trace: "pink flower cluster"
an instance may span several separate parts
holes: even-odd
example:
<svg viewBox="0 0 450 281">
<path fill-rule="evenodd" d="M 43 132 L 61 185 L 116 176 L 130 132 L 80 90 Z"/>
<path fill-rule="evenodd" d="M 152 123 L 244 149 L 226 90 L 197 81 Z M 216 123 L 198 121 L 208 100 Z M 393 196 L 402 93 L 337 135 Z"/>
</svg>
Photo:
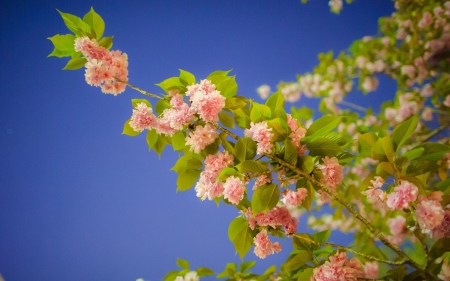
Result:
<svg viewBox="0 0 450 281">
<path fill-rule="evenodd" d="M 317 165 L 321 170 L 323 174 L 323 178 L 322 183 L 334 191 L 336 191 L 337 186 L 342 182 L 344 176 L 343 167 L 338 163 L 338 159 L 335 157 L 329 158 L 327 155 L 323 160 L 323 165 Z M 327 194 L 322 192 L 321 199 L 325 202 L 329 202 L 332 198 Z"/>
<path fill-rule="evenodd" d="M 273 128 L 268 128 L 267 122 L 263 121 L 264 122 L 255 123 L 251 122 L 251 128 L 244 131 L 245 135 L 251 138 L 255 141 L 257 142 L 257 152 L 258 154 L 265 153 L 270 153 L 272 148 L 271 140 L 273 136 L 271 132 Z"/>
<path fill-rule="evenodd" d="M 196 126 L 195 131 L 191 132 L 190 132 L 188 137 L 186 137 L 186 145 L 190 145 L 190 151 L 194 151 L 195 153 L 199 153 L 207 146 L 213 143 L 217 138 L 219 134 L 217 132 L 214 126 L 208 123 L 204 126 L 199 126 L 201 125 Z"/>
<path fill-rule="evenodd" d="M 373 208 L 376 209 L 380 209 L 384 207 L 385 205 L 386 197 L 386 193 L 382 190 L 380 189 L 382 186 L 384 182 L 383 178 L 379 177 L 380 176 L 375 176 L 375 180 L 371 180 L 371 182 L 373 186 L 369 186 L 367 190 L 362 192 L 363 195 L 364 193 L 367 197 L 368 202 L 371 203 Z"/>
<path fill-rule="evenodd" d="M 267 234 L 267 230 L 264 229 L 256 235 L 253 241 L 255 245 L 254 251 L 255 255 L 262 259 L 263 259 L 268 255 L 272 254 L 275 252 L 280 252 L 282 248 L 280 244 L 278 242 L 272 243 L 271 242 Z"/>
<path fill-rule="evenodd" d="M 227 151 L 223 152 L 220 152 L 216 155 L 208 155 L 205 159 L 205 170 L 200 174 L 200 178 L 195 187 L 196 195 L 202 199 L 200 200 L 204 200 L 207 198 L 210 200 L 222 196 L 224 191 L 223 182 L 216 179 L 220 173 L 225 167 L 230 166 L 234 164 L 234 160 L 232 155 L 231 155 Z"/>
<path fill-rule="evenodd" d="M 441 224 L 434 228 L 433 228 L 429 234 L 431 238 L 438 239 L 439 239 L 443 237 L 450 237 L 450 210 L 445 210 L 443 219 L 441 223 Z"/>
<path fill-rule="evenodd" d="M 445 213 L 439 202 L 434 200 L 425 199 L 421 199 L 419 203 L 417 204 L 415 212 L 419 225 L 424 233 L 428 233 L 435 228 L 439 227 L 442 223 Z"/>
<path fill-rule="evenodd" d="M 215 85 L 211 83 L 211 81 L 205 79 L 200 82 L 200 84 L 195 84 L 187 87 L 188 91 L 186 92 L 186 96 L 190 96 L 191 106 L 200 116 L 200 118 L 207 122 L 218 122 L 218 114 L 222 109 L 225 105 L 225 97 L 221 95 L 219 91 L 216 89 Z"/>
<path fill-rule="evenodd" d="M 303 200 L 308 196 L 308 192 L 306 188 L 300 188 L 295 191 L 291 190 L 288 190 L 281 200 L 287 207 L 296 207 L 301 205 Z"/>
<path fill-rule="evenodd" d="M 299 84 L 297 83 L 291 83 L 289 84 L 288 84 L 281 89 L 281 93 L 282 93 L 286 101 L 291 102 L 295 102 L 299 100 L 301 96 L 301 89 Z"/>
<path fill-rule="evenodd" d="M 379 271 L 379 266 L 377 262 L 368 262 L 364 265 L 365 277 L 365 278 L 374 279 L 375 279 L 378 277 Z"/>
<path fill-rule="evenodd" d="M 183 128 L 183 126 L 193 121 L 194 117 L 193 113 L 187 104 L 182 101 L 182 95 L 174 94 L 170 102 L 171 108 L 164 110 L 163 114 L 159 118 L 154 115 L 152 109 L 144 103 L 139 103 L 133 111 L 130 123 L 130 126 L 136 131 L 141 131 L 145 129 L 152 130 L 150 129 L 155 129 L 158 134 L 172 135 Z"/>
<path fill-rule="evenodd" d="M 413 202 L 417 199 L 418 191 L 418 187 L 413 184 L 407 181 L 402 181 L 399 185 L 394 188 L 394 191 L 387 195 L 387 199 L 386 203 L 388 208 L 393 209 L 401 210 L 409 207 L 409 203 Z"/>
<path fill-rule="evenodd" d="M 125 90 L 126 84 L 117 81 L 116 78 L 122 81 L 128 81 L 128 62 L 128 58 L 126 54 L 119 51 L 109 51 L 105 48 L 99 45 L 95 39 L 90 39 L 87 37 L 79 37 L 75 39 L 75 51 L 80 52 L 87 58 L 85 77 L 87 83 L 92 86 L 101 86 L 102 92 L 116 95 L 123 92 Z"/>
<path fill-rule="evenodd" d="M 357 281 L 358 278 L 365 278 L 365 273 L 360 262 L 357 258 L 353 258 L 348 260 L 345 252 L 337 252 L 334 256 L 330 256 L 330 261 L 325 262 L 324 264 L 317 268 L 313 269 L 313 275 L 309 281 Z"/>
<path fill-rule="evenodd" d="M 402 244 L 404 239 L 407 235 L 407 230 L 405 225 L 406 221 L 406 220 L 403 216 L 399 215 L 397 217 L 390 219 L 387 220 L 387 223 L 390 229 L 390 231 L 392 235 L 387 237 L 391 243 L 393 243 L 397 245 L 401 245 Z"/>
<path fill-rule="evenodd" d="M 252 190 L 256 190 L 259 187 L 267 183 L 271 182 L 272 178 L 271 174 L 269 173 L 267 174 L 263 174 L 259 175 L 255 181 L 254 185 L 252 189 Z"/>
<path fill-rule="evenodd" d="M 224 194 L 224 199 L 228 199 L 232 204 L 239 204 L 239 203 L 243 198 L 245 190 L 245 186 L 243 182 L 238 178 L 233 176 L 229 176 L 226 180 L 223 186 L 224 187 L 223 196 Z"/>
<path fill-rule="evenodd" d="M 266 213 L 262 212 L 254 216 L 251 208 L 249 208 L 245 211 L 243 213 L 248 221 L 249 221 L 249 225 L 252 230 L 255 228 L 256 224 L 260 226 L 270 226 L 275 229 L 278 226 L 283 226 L 285 230 L 286 234 L 292 234 L 296 232 L 298 219 L 291 216 L 290 211 L 285 207 L 281 207 L 277 206 Z"/>
<path fill-rule="evenodd" d="M 287 114 L 287 123 L 291 130 L 292 131 L 289 136 L 291 139 L 298 152 L 298 155 L 301 156 L 305 153 L 307 149 L 305 145 L 301 145 L 301 140 L 306 134 L 306 129 L 302 127 L 299 126 L 297 120 L 294 118 L 289 114 Z"/>
</svg>

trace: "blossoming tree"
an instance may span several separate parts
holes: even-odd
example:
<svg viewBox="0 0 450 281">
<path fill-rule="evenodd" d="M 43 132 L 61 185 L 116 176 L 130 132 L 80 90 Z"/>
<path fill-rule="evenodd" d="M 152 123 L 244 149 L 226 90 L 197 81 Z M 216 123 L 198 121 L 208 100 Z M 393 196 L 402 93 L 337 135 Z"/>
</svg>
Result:
<svg viewBox="0 0 450 281">
<path fill-rule="evenodd" d="M 49 38 L 55 47 L 50 56 L 71 57 L 64 69 L 74 70 L 85 67 L 85 79 L 89 85 L 99 87 L 103 93 L 117 95 L 130 88 L 144 95 L 149 99 L 132 99 L 131 118 L 124 123 L 123 134 L 135 136 L 145 132 L 148 147 L 160 155 L 167 145 L 181 153 L 172 169 L 178 173 L 177 190 L 184 191 L 194 188 L 197 198 L 234 206 L 239 216 L 230 222 L 228 235 L 241 259 L 253 248 L 253 254 L 262 259 L 283 249 L 269 237 L 289 237 L 295 250 L 287 255 L 283 265 L 269 267 L 262 275 L 250 272 L 255 262 L 231 263 L 216 277 L 232 280 L 266 280 L 271 278 L 289 280 L 450 280 L 450 208 L 450 180 L 448 174 L 450 163 L 449 128 L 450 118 L 450 2 L 428 0 L 418 1 L 400 0 L 395 2 L 396 12 L 389 17 L 380 19 L 379 35 L 355 41 L 349 49 L 336 56 L 331 52 L 319 55 L 319 64 L 313 72 L 298 76 L 298 81 L 279 84 L 274 94 L 266 84 L 257 89 L 264 102 L 257 102 L 238 95 L 238 86 L 230 71 L 216 71 L 201 79 L 188 71 L 180 70 L 179 76 L 169 78 L 157 84 L 165 93 L 161 95 L 152 94 L 131 84 L 128 78 L 127 55 L 119 51 L 111 51 L 112 37 L 103 37 L 105 25 L 103 19 L 92 9 L 82 18 L 60 11 L 65 24 L 73 34 L 57 35 Z M 365 94 L 377 89 L 379 74 L 397 80 L 398 90 L 394 99 L 385 101 L 378 113 L 344 101 L 346 94 L 356 88 Z M 187 261 L 179 259 L 176 263 L 182 268 L 168 273 L 164 281 L 196 280 L 200 277 L 216 274 L 205 266 L 192 271 Z M 310 213 L 308 224 L 320 231 L 312 235 L 297 232 L 298 210 L 319 210 L 329 203 L 334 213 L 316 217 Z M 319 110 L 323 116 L 313 121 L 313 109 L 293 107 L 286 113 L 285 102 L 296 102 L 302 96 L 322 98 Z M 352 248 L 327 242 L 331 229 L 354 233 L 354 240 Z M 331 0 L 331 11 L 339 12 L 343 2 Z M 380 264 L 388 265 L 382 270 L 378 269 Z"/>
</svg>

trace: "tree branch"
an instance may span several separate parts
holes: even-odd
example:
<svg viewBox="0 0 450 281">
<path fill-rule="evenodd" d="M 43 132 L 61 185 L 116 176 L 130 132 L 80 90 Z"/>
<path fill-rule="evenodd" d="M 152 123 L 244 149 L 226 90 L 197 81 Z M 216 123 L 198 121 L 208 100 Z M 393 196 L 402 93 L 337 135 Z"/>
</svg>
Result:
<svg viewBox="0 0 450 281">
<path fill-rule="evenodd" d="M 337 244 L 331 243 L 321 243 L 317 241 L 308 239 L 308 238 L 300 236 L 296 234 L 292 235 L 298 238 L 302 239 L 311 243 L 322 246 L 330 246 L 337 249 L 353 253 L 354 254 L 365 258 L 371 260 L 383 263 L 394 265 L 401 265 L 406 263 L 407 261 L 408 260 L 404 259 L 400 261 L 392 261 L 380 259 L 373 256 L 358 252 L 350 248 L 341 246 Z"/>
<path fill-rule="evenodd" d="M 123 81 L 115 77 L 114 77 L 116 80 L 120 82 L 125 84 L 132 89 L 137 91 L 147 96 L 152 97 L 159 99 L 164 99 L 164 98 L 159 96 L 155 94 L 150 93 L 142 89 L 132 85 L 128 82 L 127 81 Z"/>
</svg>

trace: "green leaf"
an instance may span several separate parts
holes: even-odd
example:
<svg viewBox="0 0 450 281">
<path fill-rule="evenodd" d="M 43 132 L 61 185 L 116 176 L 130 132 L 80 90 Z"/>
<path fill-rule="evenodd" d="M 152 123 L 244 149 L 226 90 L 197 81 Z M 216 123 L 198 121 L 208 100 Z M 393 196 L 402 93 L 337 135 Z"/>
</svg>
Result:
<svg viewBox="0 0 450 281">
<path fill-rule="evenodd" d="M 425 150 L 425 148 L 421 147 L 419 147 L 408 151 L 402 155 L 408 159 L 408 161 L 411 161 L 417 158 L 422 155 Z"/>
<path fill-rule="evenodd" d="M 71 58 L 63 69 L 64 70 L 74 70 L 82 68 L 86 63 L 87 62 L 86 58 Z"/>
<path fill-rule="evenodd" d="M 450 184 L 450 178 L 447 178 L 436 185 L 436 189 L 443 192 L 445 196 L 446 195 L 450 193 L 450 188 L 449 190 Z"/>
<path fill-rule="evenodd" d="M 240 216 L 238 217 L 237 217 L 231 221 L 228 230 L 228 236 L 230 241 L 233 241 L 243 229 L 248 228 L 248 221 L 244 218 Z"/>
<path fill-rule="evenodd" d="M 292 239 L 293 247 L 294 249 L 299 250 L 312 251 L 312 250 L 314 247 L 311 243 L 306 240 L 313 240 L 311 236 L 309 234 L 305 233 L 300 233 L 298 234 L 294 234 L 293 241 Z M 304 239 L 298 238 L 300 237 L 306 238 Z"/>
<path fill-rule="evenodd" d="M 291 132 L 290 128 L 284 120 L 280 118 L 276 118 L 271 120 L 267 121 L 268 127 L 272 129 L 271 132 L 273 136 L 271 140 L 273 142 L 277 142 L 285 140 L 289 135 Z"/>
<path fill-rule="evenodd" d="M 153 129 L 148 131 L 146 136 L 146 140 L 149 150 L 149 151 L 153 148 L 156 143 L 158 139 L 158 136 L 155 130 Z"/>
<path fill-rule="evenodd" d="M 304 156 L 297 157 L 297 162 L 296 166 L 306 173 L 309 174 L 313 171 L 314 167 L 314 158 L 308 155 L 304 155 Z"/>
<path fill-rule="evenodd" d="M 152 108 L 152 107 L 149 101 L 145 99 L 133 99 L 131 100 L 133 108 L 136 108 L 139 103 L 143 103 L 147 105 L 147 107 Z"/>
<path fill-rule="evenodd" d="M 231 222 L 228 230 L 228 234 L 229 238 L 233 243 L 237 252 L 239 253 L 240 258 L 243 258 L 250 249 L 252 245 L 252 237 L 250 232 L 250 228 L 248 227 L 248 223 L 246 219 L 242 217 L 238 217 Z"/>
<path fill-rule="evenodd" d="M 202 161 L 196 158 L 191 155 L 185 155 L 181 157 L 180 157 L 175 164 L 171 169 L 172 170 L 178 173 L 178 174 L 183 173 L 187 170 L 192 169 L 198 169 L 203 167 L 203 165 Z"/>
<path fill-rule="evenodd" d="M 103 35 L 105 28 L 105 24 L 101 16 L 94 11 L 93 7 L 91 7 L 91 9 L 88 13 L 84 15 L 83 20 L 86 23 L 94 30 L 96 35 L 96 39 L 99 40 Z"/>
<path fill-rule="evenodd" d="M 253 194 L 252 199 L 252 208 L 254 213 L 257 214 L 263 211 L 267 211 L 275 207 L 279 201 L 280 193 L 279 189 L 277 184 L 269 184 L 258 187 Z"/>
<path fill-rule="evenodd" d="M 201 277 L 214 275 L 215 273 L 214 271 L 208 268 L 204 267 L 200 267 L 195 270 L 196 271 L 198 276 Z"/>
<path fill-rule="evenodd" d="M 254 267 L 256 263 L 255 261 L 249 261 L 241 263 L 240 267 L 240 271 L 241 273 L 245 273 L 248 270 Z"/>
<path fill-rule="evenodd" d="M 296 148 L 292 142 L 288 137 L 284 142 L 284 151 L 283 160 L 290 164 L 295 166 L 297 162 L 297 155 L 298 153 Z"/>
<path fill-rule="evenodd" d="M 213 72 L 208 75 L 206 79 L 210 80 L 213 78 L 211 77 L 218 76 L 226 76 L 233 70 L 229 69 L 231 70 L 224 71 L 218 70 Z"/>
<path fill-rule="evenodd" d="M 300 108 L 291 107 L 291 114 L 293 118 L 307 120 L 312 119 L 314 111 L 311 108 L 304 106 Z"/>
<path fill-rule="evenodd" d="M 186 137 L 183 131 L 180 131 L 173 135 L 172 140 L 172 145 L 175 151 L 183 150 L 185 146 L 186 141 L 185 140 Z"/>
<path fill-rule="evenodd" d="M 268 172 L 269 170 L 267 166 L 262 164 L 259 162 L 251 160 L 247 160 L 242 162 L 238 165 L 235 167 L 242 173 L 249 173 L 247 172 L 255 173 L 259 173 L 257 174 Z"/>
<path fill-rule="evenodd" d="M 130 119 L 126 121 L 124 125 L 122 134 L 124 134 L 130 136 L 136 136 L 140 134 L 142 132 L 138 131 L 135 131 L 129 124 L 131 120 L 132 119 Z"/>
<path fill-rule="evenodd" d="M 302 272 L 298 274 L 297 275 L 297 280 L 300 281 L 306 280 L 310 280 L 310 279 L 313 274 L 313 268 L 308 268 L 306 269 Z"/>
<path fill-rule="evenodd" d="M 308 251 L 305 251 L 294 255 L 292 255 L 288 258 L 284 264 L 287 271 L 290 272 L 300 268 L 301 267 L 307 262 L 311 262 L 313 260 L 312 253 Z"/>
<path fill-rule="evenodd" d="M 196 183 L 201 171 L 199 170 L 187 169 L 184 173 L 180 173 L 178 176 L 177 181 L 177 190 L 184 191 L 188 190 Z"/>
<path fill-rule="evenodd" d="M 234 176 L 239 177 L 240 175 L 240 173 L 233 168 L 229 167 L 227 167 L 223 169 L 222 170 L 217 178 L 218 180 L 222 180 L 223 181 L 230 176 Z"/>
<path fill-rule="evenodd" d="M 180 69 L 179 68 L 180 74 L 180 76 L 179 76 L 181 83 L 185 85 L 185 86 L 190 85 L 192 85 L 196 83 L 196 81 L 195 76 L 191 73 L 187 71 Z"/>
<path fill-rule="evenodd" d="M 269 107 L 261 104 L 254 102 L 252 104 L 252 109 L 250 115 L 251 122 L 252 121 L 256 123 L 259 122 L 266 120 L 270 120 L 271 118 L 271 111 Z"/>
<path fill-rule="evenodd" d="M 225 270 L 221 273 L 216 276 L 218 279 L 230 276 L 233 276 L 236 271 L 236 264 L 234 263 L 227 263 L 226 266 Z"/>
<path fill-rule="evenodd" d="M 220 140 L 222 144 L 223 148 L 231 154 L 234 155 L 235 153 L 235 149 L 231 142 L 230 143 L 227 139 L 227 134 L 224 132 L 222 132 L 219 136 Z"/>
<path fill-rule="evenodd" d="M 308 129 L 306 133 L 306 137 L 307 136 L 313 135 L 322 136 L 330 132 L 335 128 L 337 127 L 341 120 L 341 116 L 325 116 L 318 119 L 311 124 Z"/>
<path fill-rule="evenodd" d="M 234 117 L 236 123 L 240 128 L 245 129 L 250 127 L 250 122 L 251 124 L 250 117 L 250 112 L 249 108 L 245 107 L 234 110 L 232 110 Z"/>
<path fill-rule="evenodd" d="M 249 160 L 253 159 L 256 155 L 257 145 L 255 141 L 254 141 L 247 136 L 243 138 L 239 138 L 235 146 L 235 158 L 240 162 L 244 162 L 245 160 Z"/>
<path fill-rule="evenodd" d="M 99 46 L 101 46 L 109 50 L 109 48 L 110 50 L 113 44 L 113 37 L 115 36 L 107 36 L 109 37 L 104 37 L 98 42 L 99 44 Z"/>
<path fill-rule="evenodd" d="M 159 135 L 153 147 L 153 148 L 158 155 L 158 157 L 160 157 L 162 152 L 164 149 L 167 143 L 166 139 L 167 138 L 162 135 Z"/>
<path fill-rule="evenodd" d="M 225 100 L 225 105 L 224 109 L 226 109 L 235 110 L 246 106 L 248 102 L 248 100 L 242 97 L 238 96 L 233 96 L 235 97 L 230 97 Z"/>
<path fill-rule="evenodd" d="M 370 132 L 368 133 L 362 134 L 358 136 L 359 150 L 361 158 L 362 157 L 371 157 L 372 155 L 372 148 L 375 143 L 376 143 L 377 137 L 374 133 Z"/>
<path fill-rule="evenodd" d="M 311 184 L 309 182 L 305 185 L 307 186 L 299 186 L 297 185 L 297 189 L 303 187 L 307 189 L 308 193 L 307 197 L 303 200 L 301 205 L 308 211 L 309 214 L 314 198 L 314 195 L 315 191 Z M 297 184 L 300 182 L 298 180 Z"/>
<path fill-rule="evenodd" d="M 74 43 L 75 39 L 75 37 L 73 34 L 69 34 L 63 35 L 58 34 L 52 37 L 48 37 L 47 39 L 51 41 L 56 49 L 60 51 L 66 52 L 70 52 L 75 53 Z"/>
<path fill-rule="evenodd" d="M 156 114 L 158 114 L 159 115 L 163 113 L 165 109 L 170 108 L 170 104 L 166 101 L 162 99 L 160 99 L 156 104 L 155 108 Z"/>
<path fill-rule="evenodd" d="M 325 243 L 328 239 L 331 234 L 331 230 L 329 229 L 316 233 L 314 233 L 312 237 L 313 239 L 314 240 L 321 243 Z"/>
<path fill-rule="evenodd" d="M 307 147 L 310 151 L 310 155 L 313 156 L 319 156 L 326 157 L 324 156 L 333 157 L 335 156 L 342 151 L 341 147 L 334 142 L 328 139 L 324 138 L 319 138 L 314 141 L 306 145 Z"/>
<path fill-rule="evenodd" d="M 394 153 L 393 147 L 392 145 L 391 138 L 388 136 L 384 136 L 386 137 L 379 138 L 373 146 L 372 149 L 372 155 L 375 160 L 384 161 L 388 160 L 388 161 L 392 163 L 392 157 Z"/>
<path fill-rule="evenodd" d="M 393 148 L 396 152 L 400 148 L 405 141 L 410 138 L 410 137 L 414 132 L 417 126 L 418 122 L 418 119 L 415 115 L 399 124 L 394 130 L 392 134 L 393 146 Z"/>
<path fill-rule="evenodd" d="M 186 260 L 178 258 L 176 264 L 183 269 L 189 270 L 189 262 Z"/>
<path fill-rule="evenodd" d="M 62 11 L 57 10 L 60 14 L 63 19 L 65 24 L 68 28 L 70 30 L 78 37 L 87 36 L 91 35 L 91 31 L 92 31 L 89 25 L 85 23 L 82 19 L 74 15 L 66 13 L 60 12 Z"/>
<path fill-rule="evenodd" d="M 265 104 L 266 105 L 271 109 L 272 116 L 279 110 L 283 109 L 284 111 L 284 97 L 279 91 L 269 97 L 266 101 Z"/>
<path fill-rule="evenodd" d="M 421 156 L 415 159 L 418 160 L 423 160 L 436 161 L 441 160 L 444 156 L 446 154 L 450 151 L 450 147 L 446 145 L 438 143 L 426 143 L 420 146 L 425 149 L 424 150 Z"/>
<path fill-rule="evenodd" d="M 61 51 L 55 48 L 47 57 L 51 57 L 54 56 L 59 58 L 66 57 L 72 57 L 74 53 L 75 52 L 69 51 Z"/>
<path fill-rule="evenodd" d="M 378 175 L 383 177 L 384 178 L 395 175 L 396 171 L 395 172 L 395 168 L 392 163 L 386 162 L 382 162 L 380 163 L 379 163 L 376 170 L 377 174 Z"/>
<path fill-rule="evenodd" d="M 219 115 L 219 120 L 223 126 L 230 128 L 235 128 L 234 121 L 233 117 L 228 114 L 229 113 L 224 112 L 220 112 Z"/>
<path fill-rule="evenodd" d="M 179 90 L 183 88 L 183 86 L 181 82 L 179 77 L 171 77 L 155 85 L 160 87 L 161 88 L 167 93 L 174 90 Z"/>
<path fill-rule="evenodd" d="M 174 270 L 169 272 L 164 276 L 164 281 L 173 281 L 175 280 L 178 275 L 179 277 L 179 272 L 178 270 Z"/>
</svg>

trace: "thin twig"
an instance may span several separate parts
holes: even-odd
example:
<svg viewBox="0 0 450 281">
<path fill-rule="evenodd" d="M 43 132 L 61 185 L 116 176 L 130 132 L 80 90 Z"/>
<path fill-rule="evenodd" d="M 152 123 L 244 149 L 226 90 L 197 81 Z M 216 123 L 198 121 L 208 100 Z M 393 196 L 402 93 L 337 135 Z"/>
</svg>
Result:
<svg viewBox="0 0 450 281">
<path fill-rule="evenodd" d="M 338 102 L 338 103 L 352 108 L 360 111 L 364 112 L 368 111 L 366 110 L 368 109 L 361 106 L 357 105 L 353 103 L 342 100 L 343 101 Z"/>
<path fill-rule="evenodd" d="M 129 87 L 147 96 L 152 97 L 159 99 L 164 99 L 164 98 L 159 96 L 155 94 L 150 93 L 138 87 L 132 85 L 128 82 L 127 81 L 123 81 L 115 77 L 114 77 L 116 80 L 127 85 Z"/>
<path fill-rule="evenodd" d="M 226 129 L 222 127 L 216 123 L 212 122 L 208 122 L 217 128 L 218 129 L 224 132 L 236 140 L 238 140 L 240 137 Z"/>
<path fill-rule="evenodd" d="M 445 125 L 447 126 L 442 126 L 436 129 L 432 132 L 423 140 L 421 140 L 421 143 L 424 143 L 429 141 L 430 139 L 439 134 L 448 128 L 449 128 L 449 125 Z"/>
</svg>

